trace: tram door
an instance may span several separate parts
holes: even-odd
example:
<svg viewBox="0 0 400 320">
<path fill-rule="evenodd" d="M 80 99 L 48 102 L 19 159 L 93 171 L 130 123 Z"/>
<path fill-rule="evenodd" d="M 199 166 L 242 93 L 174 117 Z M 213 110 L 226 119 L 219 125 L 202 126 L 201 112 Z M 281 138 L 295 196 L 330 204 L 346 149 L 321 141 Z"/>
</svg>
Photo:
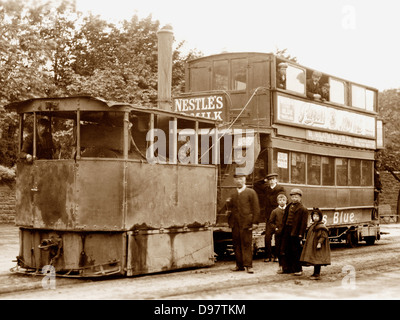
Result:
<svg viewBox="0 0 400 320">
<path fill-rule="evenodd" d="M 253 184 L 258 181 L 265 179 L 266 175 L 268 172 L 268 150 L 269 149 L 265 148 L 260 150 L 260 152 L 254 164 L 253 179 Z M 255 190 L 258 195 L 260 207 L 260 221 L 264 221 L 265 219 L 265 197 L 263 193 L 256 189 Z"/>
</svg>

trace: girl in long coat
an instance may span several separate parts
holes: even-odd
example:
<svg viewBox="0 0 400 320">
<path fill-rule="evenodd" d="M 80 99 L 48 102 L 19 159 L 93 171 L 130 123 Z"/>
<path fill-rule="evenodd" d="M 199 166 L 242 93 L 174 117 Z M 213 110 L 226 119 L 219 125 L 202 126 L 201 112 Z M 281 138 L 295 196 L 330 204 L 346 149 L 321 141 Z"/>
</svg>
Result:
<svg viewBox="0 0 400 320">
<path fill-rule="evenodd" d="M 301 263 L 306 266 L 314 266 L 314 272 L 310 279 L 319 280 L 320 278 L 320 274 L 321 266 L 331 265 L 331 255 L 328 229 L 322 221 L 323 217 L 322 212 L 318 208 L 314 208 L 311 213 L 311 217 L 313 222 L 309 229 L 307 233 L 306 241 L 304 246 L 302 252 L 300 259 Z"/>
</svg>

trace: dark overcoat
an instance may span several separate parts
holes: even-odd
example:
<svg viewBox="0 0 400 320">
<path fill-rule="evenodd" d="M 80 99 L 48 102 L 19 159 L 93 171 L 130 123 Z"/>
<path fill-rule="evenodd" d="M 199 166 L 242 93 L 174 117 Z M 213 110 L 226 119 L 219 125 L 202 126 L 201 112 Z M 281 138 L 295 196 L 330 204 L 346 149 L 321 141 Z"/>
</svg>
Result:
<svg viewBox="0 0 400 320">
<path fill-rule="evenodd" d="M 331 265 L 331 257 L 330 244 L 328 234 L 328 230 L 323 222 L 317 222 L 312 224 L 309 229 L 307 235 L 306 241 L 301 254 L 300 260 L 303 265 Z M 317 250 L 317 244 L 321 242 L 321 248 Z"/>
<path fill-rule="evenodd" d="M 265 204 L 265 219 L 264 219 L 268 226 L 268 223 L 271 213 L 274 209 L 278 207 L 277 196 L 280 194 L 285 194 L 285 190 L 282 186 L 278 184 L 272 189 L 269 185 L 268 183 L 263 180 L 259 180 L 254 183 L 254 190 L 256 190 L 259 195 L 264 198 L 263 199 Z"/>
<path fill-rule="evenodd" d="M 258 218 L 260 209 L 259 204 L 257 193 L 251 188 L 246 188 L 240 195 L 237 191 L 232 194 L 230 203 L 227 205 L 230 210 L 228 217 L 228 223 L 231 228 L 237 223 L 240 229 L 246 229 L 251 228 L 253 224 L 257 223 Z"/>
</svg>

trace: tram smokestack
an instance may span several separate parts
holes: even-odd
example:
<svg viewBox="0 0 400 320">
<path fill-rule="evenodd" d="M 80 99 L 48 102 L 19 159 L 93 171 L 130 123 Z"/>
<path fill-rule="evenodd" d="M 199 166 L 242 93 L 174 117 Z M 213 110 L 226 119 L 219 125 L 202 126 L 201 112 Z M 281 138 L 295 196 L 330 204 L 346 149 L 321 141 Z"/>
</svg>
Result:
<svg viewBox="0 0 400 320">
<path fill-rule="evenodd" d="M 165 110 L 172 110 L 172 99 L 171 95 L 172 77 L 172 55 L 173 33 L 171 25 L 166 25 L 161 29 L 157 32 L 158 40 L 158 108 Z"/>
</svg>

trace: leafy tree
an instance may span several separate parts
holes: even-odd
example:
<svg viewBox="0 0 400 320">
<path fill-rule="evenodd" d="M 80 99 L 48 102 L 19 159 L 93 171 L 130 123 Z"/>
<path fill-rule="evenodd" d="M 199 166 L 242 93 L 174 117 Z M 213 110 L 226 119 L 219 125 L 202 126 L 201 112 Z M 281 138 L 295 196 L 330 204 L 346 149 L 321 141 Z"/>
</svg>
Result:
<svg viewBox="0 0 400 320">
<path fill-rule="evenodd" d="M 153 21 L 151 15 L 141 21 L 135 14 L 130 20 L 125 20 L 115 24 L 102 20 L 99 16 L 89 15 L 76 11 L 74 0 L 30 1 L 9 0 L 5 1 L 0 0 L 0 134 L 0 164 L 10 167 L 16 162 L 17 114 L 4 112 L 3 105 L 15 101 L 38 97 L 86 94 L 106 99 L 146 105 L 155 105 L 157 98 L 157 32 L 159 28 L 159 21 Z M 183 57 L 180 51 L 182 42 L 173 53 L 173 93 L 183 91 L 185 60 L 200 55 L 193 51 Z"/>
<path fill-rule="evenodd" d="M 386 90 L 380 93 L 379 98 L 379 114 L 382 118 L 384 122 L 385 134 L 385 149 L 380 151 L 378 154 L 378 160 L 380 160 L 380 168 L 384 170 L 388 170 L 394 173 L 396 171 L 400 171 L 400 152 L 399 148 L 400 144 L 400 129 L 398 125 L 400 121 L 400 89 L 389 89 L 391 90 Z"/>
</svg>

